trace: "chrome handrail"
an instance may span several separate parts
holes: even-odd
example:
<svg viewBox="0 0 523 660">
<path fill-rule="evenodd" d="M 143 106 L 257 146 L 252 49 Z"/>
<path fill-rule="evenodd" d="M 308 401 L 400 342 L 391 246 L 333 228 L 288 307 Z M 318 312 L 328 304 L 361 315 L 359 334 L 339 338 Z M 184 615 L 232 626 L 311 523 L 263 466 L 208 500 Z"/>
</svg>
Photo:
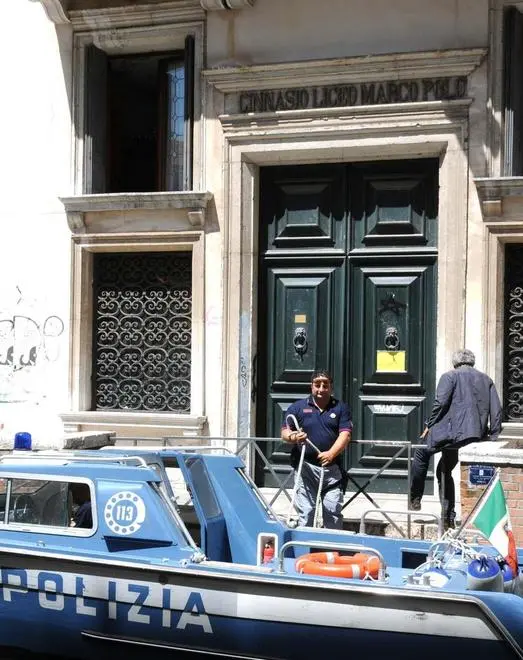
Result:
<svg viewBox="0 0 523 660">
<path fill-rule="evenodd" d="M 378 574 L 378 580 L 384 580 L 386 569 L 386 563 L 382 553 L 374 548 L 355 544 L 340 543 L 332 542 L 324 542 L 319 539 L 318 543 L 313 543 L 314 547 L 329 550 L 340 550 L 352 552 L 363 552 L 370 553 L 377 557 L 380 562 L 380 566 Z M 311 541 L 295 541 L 291 540 L 283 544 L 278 551 L 278 571 L 283 573 L 284 553 L 290 547 L 311 547 Z"/>
<path fill-rule="evenodd" d="M 11 453 L 0 456 L 0 463 L 11 461 L 34 461 L 50 459 L 52 460 L 61 459 L 67 462 L 94 462 L 129 463 L 134 460 L 141 467 L 150 467 L 142 456 L 112 456 L 106 455 L 98 457 L 90 456 L 83 456 L 76 454 L 69 454 L 68 450 L 62 451 L 58 450 L 53 452 L 45 451 L 34 451 L 15 453 Z"/>
<path fill-rule="evenodd" d="M 229 448 L 223 445 L 161 445 L 145 444 L 143 447 L 143 451 L 156 451 L 160 453 L 167 451 L 178 451 L 182 454 L 184 451 L 191 452 L 196 452 L 201 451 L 205 452 L 216 451 L 222 451 L 231 455 L 236 455 L 236 453 Z M 140 445 L 111 445 L 100 449 L 99 451 L 127 451 L 140 449 Z"/>
</svg>

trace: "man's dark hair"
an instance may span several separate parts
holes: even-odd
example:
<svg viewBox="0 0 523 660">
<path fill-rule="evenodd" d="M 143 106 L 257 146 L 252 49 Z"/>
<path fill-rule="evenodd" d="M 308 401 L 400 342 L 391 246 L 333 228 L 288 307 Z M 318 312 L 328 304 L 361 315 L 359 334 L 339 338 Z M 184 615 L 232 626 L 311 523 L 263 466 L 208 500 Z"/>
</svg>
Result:
<svg viewBox="0 0 523 660">
<path fill-rule="evenodd" d="M 475 356 L 473 352 L 467 349 L 461 349 L 452 354 L 452 363 L 454 368 L 464 365 L 474 367 L 475 363 Z"/>
<path fill-rule="evenodd" d="M 329 371 L 325 369 L 318 369 L 313 372 L 311 378 L 311 382 L 312 382 L 317 378 L 324 378 L 328 379 L 331 384 L 333 383 L 333 379 Z"/>
</svg>

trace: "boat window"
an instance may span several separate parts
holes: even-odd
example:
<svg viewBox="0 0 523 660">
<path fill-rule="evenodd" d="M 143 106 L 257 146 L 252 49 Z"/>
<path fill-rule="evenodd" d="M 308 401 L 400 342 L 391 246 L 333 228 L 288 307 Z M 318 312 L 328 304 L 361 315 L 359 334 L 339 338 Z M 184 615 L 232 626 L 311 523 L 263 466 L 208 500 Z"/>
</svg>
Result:
<svg viewBox="0 0 523 660">
<path fill-rule="evenodd" d="M 10 481 L 11 488 L 8 500 L 8 509 L 7 522 L 24 524 L 52 526 L 64 528 L 75 527 L 89 529 L 93 527 L 91 507 L 91 493 L 88 483 L 74 483 L 37 479 L 13 479 L 9 480 L 1 480 L 0 487 L 0 518 L 5 519 L 5 512 L 8 488 L 6 482 Z"/>
<path fill-rule="evenodd" d="M 179 468 L 178 463 L 175 459 L 164 460 L 165 469 L 175 499 L 176 507 L 181 519 L 189 532 L 196 545 L 200 547 L 201 539 L 201 529 L 200 522 L 196 514 L 190 490 L 186 482 L 181 469 Z"/>
<path fill-rule="evenodd" d="M 175 520 L 178 527 L 182 532 L 188 544 L 196 548 L 199 546 L 200 540 L 200 527 L 198 522 L 197 524 L 196 535 L 192 534 L 183 518 L 182 513 L 169 495 L 165 491 L 159 483 L 152 483 L 151 485 L 154 491 L 158 493 L 159 496 L 165 504 Z M 198 542 L 194 541 L 197 537 Z M 193 511 L 193 517 L 194 515 L 194 509 Z M 194 530 L 194 524 L 193 526 L 193 532 Z"/>
<path fill-rule="evenodd" d="M 271 506 L 263 496 L 259 489 L 254 482 L 247 473 L 244 468 L 238 468 L 237 471 L 241 478 L 246 482 L 248 486 L 252 491 L 256 498 L 259 502 L 268 516 L 275 520 L 279 519 Z"/>
<path fill-rule="evenodd" d="M 214 518 L 222 513 L 215 495 L 205 466 L 203 462 L 200 458 L 188 458 L 186 462 L 188 468 L 190 472 L 196 493 L 204 514 L 208 518 Z"/>
<path fill-rule="evenodd" d="M 71 501 L 71 516 L 69 522 L 69 526 L 78 528 L 89 529 L 93 527 L 92 509 L 90 489 L 86 483 L 71 483 L 69 486 L 68 501 Z"/>
</svg>

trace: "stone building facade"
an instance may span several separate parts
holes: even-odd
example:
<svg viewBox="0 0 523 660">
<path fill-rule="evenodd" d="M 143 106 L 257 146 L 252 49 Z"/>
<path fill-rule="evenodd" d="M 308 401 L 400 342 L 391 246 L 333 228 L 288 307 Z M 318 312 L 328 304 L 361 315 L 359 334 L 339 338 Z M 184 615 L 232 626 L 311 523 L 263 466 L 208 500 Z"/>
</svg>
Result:
<svg viewBox="0 0 523 660">
<path fill-rule="evenodd" d="M 449 368 L 452 351 L 465 345 L 477 354 L 477 366 L 492 375 L 505 401 L 505 434 L 518 437 L 521 428 L 520 323 L 523 241 L 522 93 L 519 81 L 520 3 L 499 0 L 390 1 L 310 0 L 3 0 L 0 15 L 13 29 L 1 46 L 9 101 L 2 110 L 3 232 L 1 250 L 0 417 L 6 437 L 25 424 L 38 435 L 110 428 L 123 437 L 275 437 L 289 402 L 306 393 L 311 370 L 324 365 L 333 371 L 337 395 L 350 402 L 356 426 L 349 462 L 353 476 L 363 483 L 382 468 L 379 493 L 405 501 L 407 457 L 376 441 L 415 441 L 429 411 L 438 375 Z M 269 463 L 285 474 L 287 456 L 278 443 L 267 443 L 264 450 Z M 271 487 L 271 476 L 260 462 L 255 478 Z M 14 53 L 25 67 L 9 65 Z"/>
</svg>

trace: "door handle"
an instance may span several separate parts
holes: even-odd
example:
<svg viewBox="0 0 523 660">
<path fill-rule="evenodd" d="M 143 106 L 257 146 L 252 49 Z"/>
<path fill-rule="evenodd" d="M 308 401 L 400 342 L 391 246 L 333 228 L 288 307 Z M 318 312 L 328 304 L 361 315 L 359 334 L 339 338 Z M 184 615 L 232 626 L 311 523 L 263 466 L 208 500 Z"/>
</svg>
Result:
<svg viewBox="0 0 523 660">
<path fill-rule="evenodd" d="M 308 349 L 307 334 L 306 329 L 302 327 L 296 327 L 293 340 L 294 348 L 295 352 L 302 358 Z"/>
<path fill-rule="evenodd" d="M 385 346 L 388 351 L 395 351 L 399 350 L 400 344 L 398 331 L 396 327 L 391 326 L 386 328 L 385 336 L 384 341 Z"/>
</svg>

